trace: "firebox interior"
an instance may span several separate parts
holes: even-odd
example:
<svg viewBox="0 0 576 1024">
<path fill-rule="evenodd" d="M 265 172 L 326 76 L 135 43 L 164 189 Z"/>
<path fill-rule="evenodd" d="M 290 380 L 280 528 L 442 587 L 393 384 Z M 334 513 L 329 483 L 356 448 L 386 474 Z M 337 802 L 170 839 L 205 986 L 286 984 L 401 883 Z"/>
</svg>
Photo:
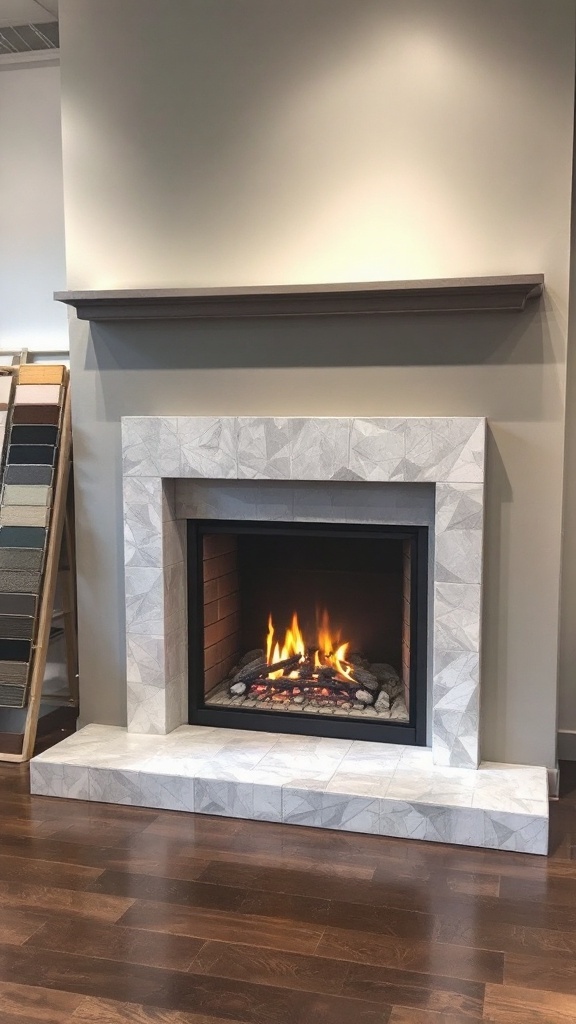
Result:
<svg viewBox="0 0 576 1024">
<path fill-rule="evenodd" d="M 212 522 L 189 520 L 188 529 L 190 722 L 410 743 L 425 743 L 427 574 L 427 527 L 374 527 L 320 524 Z"/>
</svg>

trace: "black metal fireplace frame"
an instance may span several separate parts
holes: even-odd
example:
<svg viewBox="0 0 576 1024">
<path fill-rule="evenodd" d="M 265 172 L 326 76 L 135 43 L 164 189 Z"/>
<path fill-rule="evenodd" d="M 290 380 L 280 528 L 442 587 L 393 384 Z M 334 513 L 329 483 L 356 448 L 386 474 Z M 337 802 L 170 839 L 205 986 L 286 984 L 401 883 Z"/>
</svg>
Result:
<svg viewBox="0 0 576 1024">
<path fill-rule="evenodd" d="M 426 745 L 428 639 L 428 526 L 401 526 L 242 521 L 234 520 L 191 520 L 187 520 L 188 651 L 189 724 L 261 731 L 354 739 L 412 745 Z M 347 538 L 408 540 L 411 545 L 411 645 L 409 722 L 390 722 L 365 718 L 360 719 L 324 716 L 302 712 L 294 715 L 279 711 L 205 706 L 204 697 L 202 543 L 204 535 L 216 533 L 338 537 Z"/>
</svg>

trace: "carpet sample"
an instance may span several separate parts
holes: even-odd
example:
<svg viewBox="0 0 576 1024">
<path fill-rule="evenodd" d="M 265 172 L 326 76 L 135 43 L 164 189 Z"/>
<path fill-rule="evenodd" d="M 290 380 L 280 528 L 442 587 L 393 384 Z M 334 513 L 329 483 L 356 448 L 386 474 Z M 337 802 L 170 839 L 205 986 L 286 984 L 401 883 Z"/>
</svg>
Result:
<svg viewBox="0 0 576 1024">
<path fill-rule="evenodd" d="M 0 615 L 16 615 L 35 616 L 36 613 L 37 599 L 34 595 L 26 594 L 0 594 Z"/>
<path fill-rule="evenodd" d="M 7 639 L 20 639 L 31 640 L 33 636 L 35 621 L 33 617 L 13 616 L 0 616 L 0 636 Z"/>
<path fill-rule="evenodd" d="M 33 424 L 50 424 L 59 425 L 61 414 L 61 410 L 59 406 L 49 405 L 22 405 L 13 407 L 12 418 L 12 423 Z"/>
<path fill-rule="evenodd" d="M 38 548 L 0 548 L 0 569 L 32 570 L 41 571 L 44 557 L 44 552 Z"/>
<path fill-rule="evenodd" d="M 60 386 L 56 384 L 18 384 L 15 390 L 14 405 L 60 405 L 62 398 L 62 390 Z"/>
<path fill-rule="evenodd" d="M 66 368 L 62 365 L 56 364 L 26 364 L 19 367 L 18 380 L 19 384 L 62 384 L 64 380 L 66 372 Z"/>
<path fill-rule="evenodd" d="M 41 576 L 40 572 L 25 570 L 0 570 L 0 592 L 6 594 L 31 594 L 35 595 L 39 594 Z"/>
<path fill-rule="evenodd" d="M 53 425 L 23 425 L 13 424 L 11 431 L 11 437 L 10 439 L 12 444 L 25 444 L 56 445 L 58 438 L 58 427 Z"/>
<path fill-rule="evenodd" d="M 8 449 L 7 462 L 10 464 L 36 464 L 53 465 L 55 457 L 56 450 L 54 446 L 46 445 L 30 445 L 10 444 Z"/>
<path fill-rule="evenodd" d="M 27 690 L 26 685 L 22 686 L 13 684 L 6 684 L 1 681 L 1 672 L 0 674 L 0 706 L 5 707 L 22 708 L 25 706 Z"/>
<path fill-rule="evenodd" d="M 19 485 L 5 484 L 2 496 L 2 505 L 34 505 L 45 506 L 50 504 L 51 492 L 51 488 L 43 485 Z"/>
<path fill-rule="evenodd" d="M 43 550 L 46 542 L 46 529 L 27 527 L 0 527 L 0 547 L 39 548 Z"/>
<path fill-rule="evenodd" d="M 27 682 L 28 666 L 22 662 L 0 662 L 0 684 L 7 683 L 15 683 L 24 684 Z"/>
<path fill-rule="evenodd" d="M 27 506 L 21 505 L 5 505 L 0 510 L 0 526 L 48 527 L 50 509 L 45 506 L 31 505 Z"/>
<path fill-rule="evenodd" d="M 52 467 L 40 465 L 13 465 L 6 467 L 5 475 L 5 483 L 11 485 L 49 485 L 52 483 L 53 471 Z"/>
</svg>

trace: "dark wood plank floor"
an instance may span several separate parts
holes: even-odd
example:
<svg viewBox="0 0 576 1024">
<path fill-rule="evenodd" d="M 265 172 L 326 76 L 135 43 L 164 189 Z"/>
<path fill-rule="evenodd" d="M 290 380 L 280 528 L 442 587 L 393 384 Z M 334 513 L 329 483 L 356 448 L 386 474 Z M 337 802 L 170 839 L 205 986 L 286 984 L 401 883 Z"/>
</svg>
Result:
<svg viewBox="0 0 576 1024">
<path fill-rule="evenodd" d="M 30 797 L 25 768 L 0 767 L 0 1024 L 359 1024 L 566 1024 L 576 1022 L 576 764 L 563 770 L 563 797 L 552 805 L 552 838 L 550 859 L 236 820 Z"/>
</svg>

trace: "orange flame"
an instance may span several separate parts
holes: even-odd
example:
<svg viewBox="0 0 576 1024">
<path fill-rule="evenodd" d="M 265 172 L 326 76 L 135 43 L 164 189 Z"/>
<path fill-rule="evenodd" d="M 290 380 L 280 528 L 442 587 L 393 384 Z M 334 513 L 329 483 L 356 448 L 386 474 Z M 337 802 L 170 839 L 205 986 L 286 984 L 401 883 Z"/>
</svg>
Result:
<svg viewBox="0 0 576 1024">
<path fill-rule="evenodd" d="M 327 610 L 324 610 L 317 628 L 317 645 L 314 651 L 314 668 L 319 669 L 325 666 L 333 666 L 341 676 L 353 682 L 352 667 L 346 660 L 349 643 L 340 643 L 340 631 L 332 633 Z M 275 639 L 275 631 L 271 614 L 268 621 L 268 632 L 266 640 L 266 652 L 267 664 L 272 665 L 298 655 L 303 662 L 306 657 L 306 643 L 298 622 L 297 613 L 294 611 L 290 627 L 286 631 L 282 646 Z M 269 678 L 274 679 L 281 677 L 284 671 L 280 669 L 276 672 L 270 673 Z M 293 677 L 297 677 L 297 673 L 291 673 Z"/>
</svg>

